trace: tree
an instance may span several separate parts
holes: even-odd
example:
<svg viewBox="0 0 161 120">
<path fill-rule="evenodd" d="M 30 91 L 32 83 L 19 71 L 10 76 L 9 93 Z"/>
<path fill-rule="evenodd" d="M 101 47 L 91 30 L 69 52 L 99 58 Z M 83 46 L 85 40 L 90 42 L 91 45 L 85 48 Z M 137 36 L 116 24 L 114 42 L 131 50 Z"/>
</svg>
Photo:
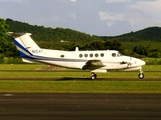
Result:
<svg viewBox="0 0 161 120">
<path fill-rule="evenodd" d="M 148 51 L 147 53 L 148 49 L 147 48 L 149 47 L 145 47 L 141 45 L 137 46 L 136 45 L 133 49 L 133 52 L 138 53 L 136 54 L 147 56 L 147 55 Z"/>
<path fill-rule="evenodd" d="M 0 18 L 0 56 L 1 58 L 4 57 L 6 50 L 6 48 L 7 50 L 9 46 L 9 42 L 7 40 L 7 35 L 6 34 L 8 31 L 9 26 L 6 24 L 5 20 Z"/>
<path fill-rule="evenodd" d="M 108 40 L 105 44 L 106 49 L 115 50 L 122 51 L 122 45 L 118 39 L 111 39 L 113 40 Z"/>
</svg>

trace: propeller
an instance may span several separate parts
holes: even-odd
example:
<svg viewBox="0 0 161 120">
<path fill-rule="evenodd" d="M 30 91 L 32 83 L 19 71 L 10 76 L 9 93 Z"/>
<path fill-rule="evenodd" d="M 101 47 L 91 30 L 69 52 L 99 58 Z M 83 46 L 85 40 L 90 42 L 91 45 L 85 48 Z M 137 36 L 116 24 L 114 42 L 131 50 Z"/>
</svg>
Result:
<svg viewBox="0 0 161 120">
<path fill-rule="evenodd" d="M 132 64 L 131 61 L 132 61 L 132 57 L 130 55 L 130 62 L 127 63 L 127 68 L 130 68 Z"/>
<path fill-rule="evenodd" d="M 128 63 L 127 64 L 127 68 L 130 68 L 132 63 L 130 62 Z"/>
<path fill-rule="evenodd" d="M 132 58 L 133 57 L 130 57 L 130 61 L 129 62 L 123 61 L 119 64 L 127 64 L 127 68 L 130 68 L 132 64 L 131 62 Z"/>
</svg>

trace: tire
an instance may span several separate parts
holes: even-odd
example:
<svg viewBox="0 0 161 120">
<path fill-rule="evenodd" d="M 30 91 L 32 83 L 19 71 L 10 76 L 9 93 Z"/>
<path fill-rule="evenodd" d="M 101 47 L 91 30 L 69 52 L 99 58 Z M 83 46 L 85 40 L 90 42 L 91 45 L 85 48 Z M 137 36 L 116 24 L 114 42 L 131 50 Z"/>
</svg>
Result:
<svg viewBox="0 0 161 120">
<path fill-rule="evenodd" d="M 145 78 L 144 77 L 144 74 L 142 73 L 141 73 L 137 76 L 141 79 Z"/>
<path fill-rule="evenodd" d="M 96 77 L 93 73 L 91 76 L 92 81 L 93 80 L 97 78 Z"/>
<path fill-rule="evenodd" d="M 91 79 L 93 80 L 97 78 L 97 75 L 95 73 L 91 73 Z"/>
</svg>

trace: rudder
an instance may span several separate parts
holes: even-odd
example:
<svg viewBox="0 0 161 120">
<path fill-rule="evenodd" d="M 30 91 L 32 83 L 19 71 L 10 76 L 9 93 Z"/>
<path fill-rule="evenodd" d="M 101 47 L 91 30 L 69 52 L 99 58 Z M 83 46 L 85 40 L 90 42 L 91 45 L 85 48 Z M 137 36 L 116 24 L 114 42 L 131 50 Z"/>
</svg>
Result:
<svg viewBox="0 0 161 120">
<path fill-rule="evenodd" d="M 30 38 L 31 33 L 20 33 L 8 32 L 7 35 L 12 36 L 13 42 L 14 40 L 15 45 L 18 50 L 20 55 L 22 58 L 22 59 L 25 58 L 30 59 L 32 55 L 32 50 L 40 49 L 40 47 L 33 41 L 31 37 Z"/>
</svg>

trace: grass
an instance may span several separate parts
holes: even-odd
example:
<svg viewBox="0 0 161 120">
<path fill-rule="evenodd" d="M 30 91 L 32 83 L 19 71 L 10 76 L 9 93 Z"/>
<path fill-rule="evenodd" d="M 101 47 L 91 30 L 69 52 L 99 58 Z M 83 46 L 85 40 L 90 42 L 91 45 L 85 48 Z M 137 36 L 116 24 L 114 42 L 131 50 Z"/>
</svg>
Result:
<svg viewBox="0 0 161 120">
<path fill-rule="evenodd" d="M 38 68 L 47 67 L 47 65 L 41 64 L 0 64 L 0 70 L 36 70 Z"/>
<path fill-rule="evenodd" d="M 81 93 L 161 93 L 161 81 L 126 81 L 125 80 L 119 81 L 99 81 L 79 80 L 78 82 L 77 78 L 89 78 L 90 76 L 90 72 L 59 72 L 50 72 L 46 71 L 44 72 L 36 71 L 32 72 L 22 71 L 25 70 L 34 70 L 38 68 L 44 68 L 48 66 L 46 65 L 29 65 L 25 64 L 17 65 L 9 65 L 5 64 L 7 65 L 0 65 L 0 70 L 23 70 L 21 71 L 1 71 L 0 74 L 0 78 L 29 78 L 27 77 L 34 78 L 39 78 L 43 77 L 47 79 L 42 81 L 38 80 L 33 81 L 29 80 L 0 80 L 0 92 L 55 92 L 60 92 Z M 98 78 L 137 78 L 138 72 L 109 72 L 107 73 L 98 73 Z M 147 65 L 142 68 L 146 71 L 144 72 L 146 78 L 161 78 L 161 72 L 146 72 L 147 71 L 160 71 L 161 69 L 161 65 Z M 67 80 L 65 79 L 60 81 L 48 80 L 48 78 L 63 78 L 61 77 L 74 78 L 76 79 L 74 80 Z"/>
<path fill-rule="evenodd" d="M 0 92 L 54 92 L 52 93 L 57 92 L 62 93 L 66 92 L 71 93 L 161 93 L 161 82 L 157 82 L 155 81 L 151 82 L 139 81 L 102 81 L 98 82 L 100 81 L 15 81 L 9 80 L 11 81 L 0 81 Z"/>
<path fill-rule="evenodd" d="M 123 47 L 123 48 L 130 49 L 134 48 L 135 46 L 139 46 L 139 45 L 147 47 L 149 45 L 150 45 L 150 49 L 160 49 L 161 43 L 161 42 L 153 42 L 149 41 L 145 41 L 143 42 L 121 42 L 121 43 Z"/>
</svg>

